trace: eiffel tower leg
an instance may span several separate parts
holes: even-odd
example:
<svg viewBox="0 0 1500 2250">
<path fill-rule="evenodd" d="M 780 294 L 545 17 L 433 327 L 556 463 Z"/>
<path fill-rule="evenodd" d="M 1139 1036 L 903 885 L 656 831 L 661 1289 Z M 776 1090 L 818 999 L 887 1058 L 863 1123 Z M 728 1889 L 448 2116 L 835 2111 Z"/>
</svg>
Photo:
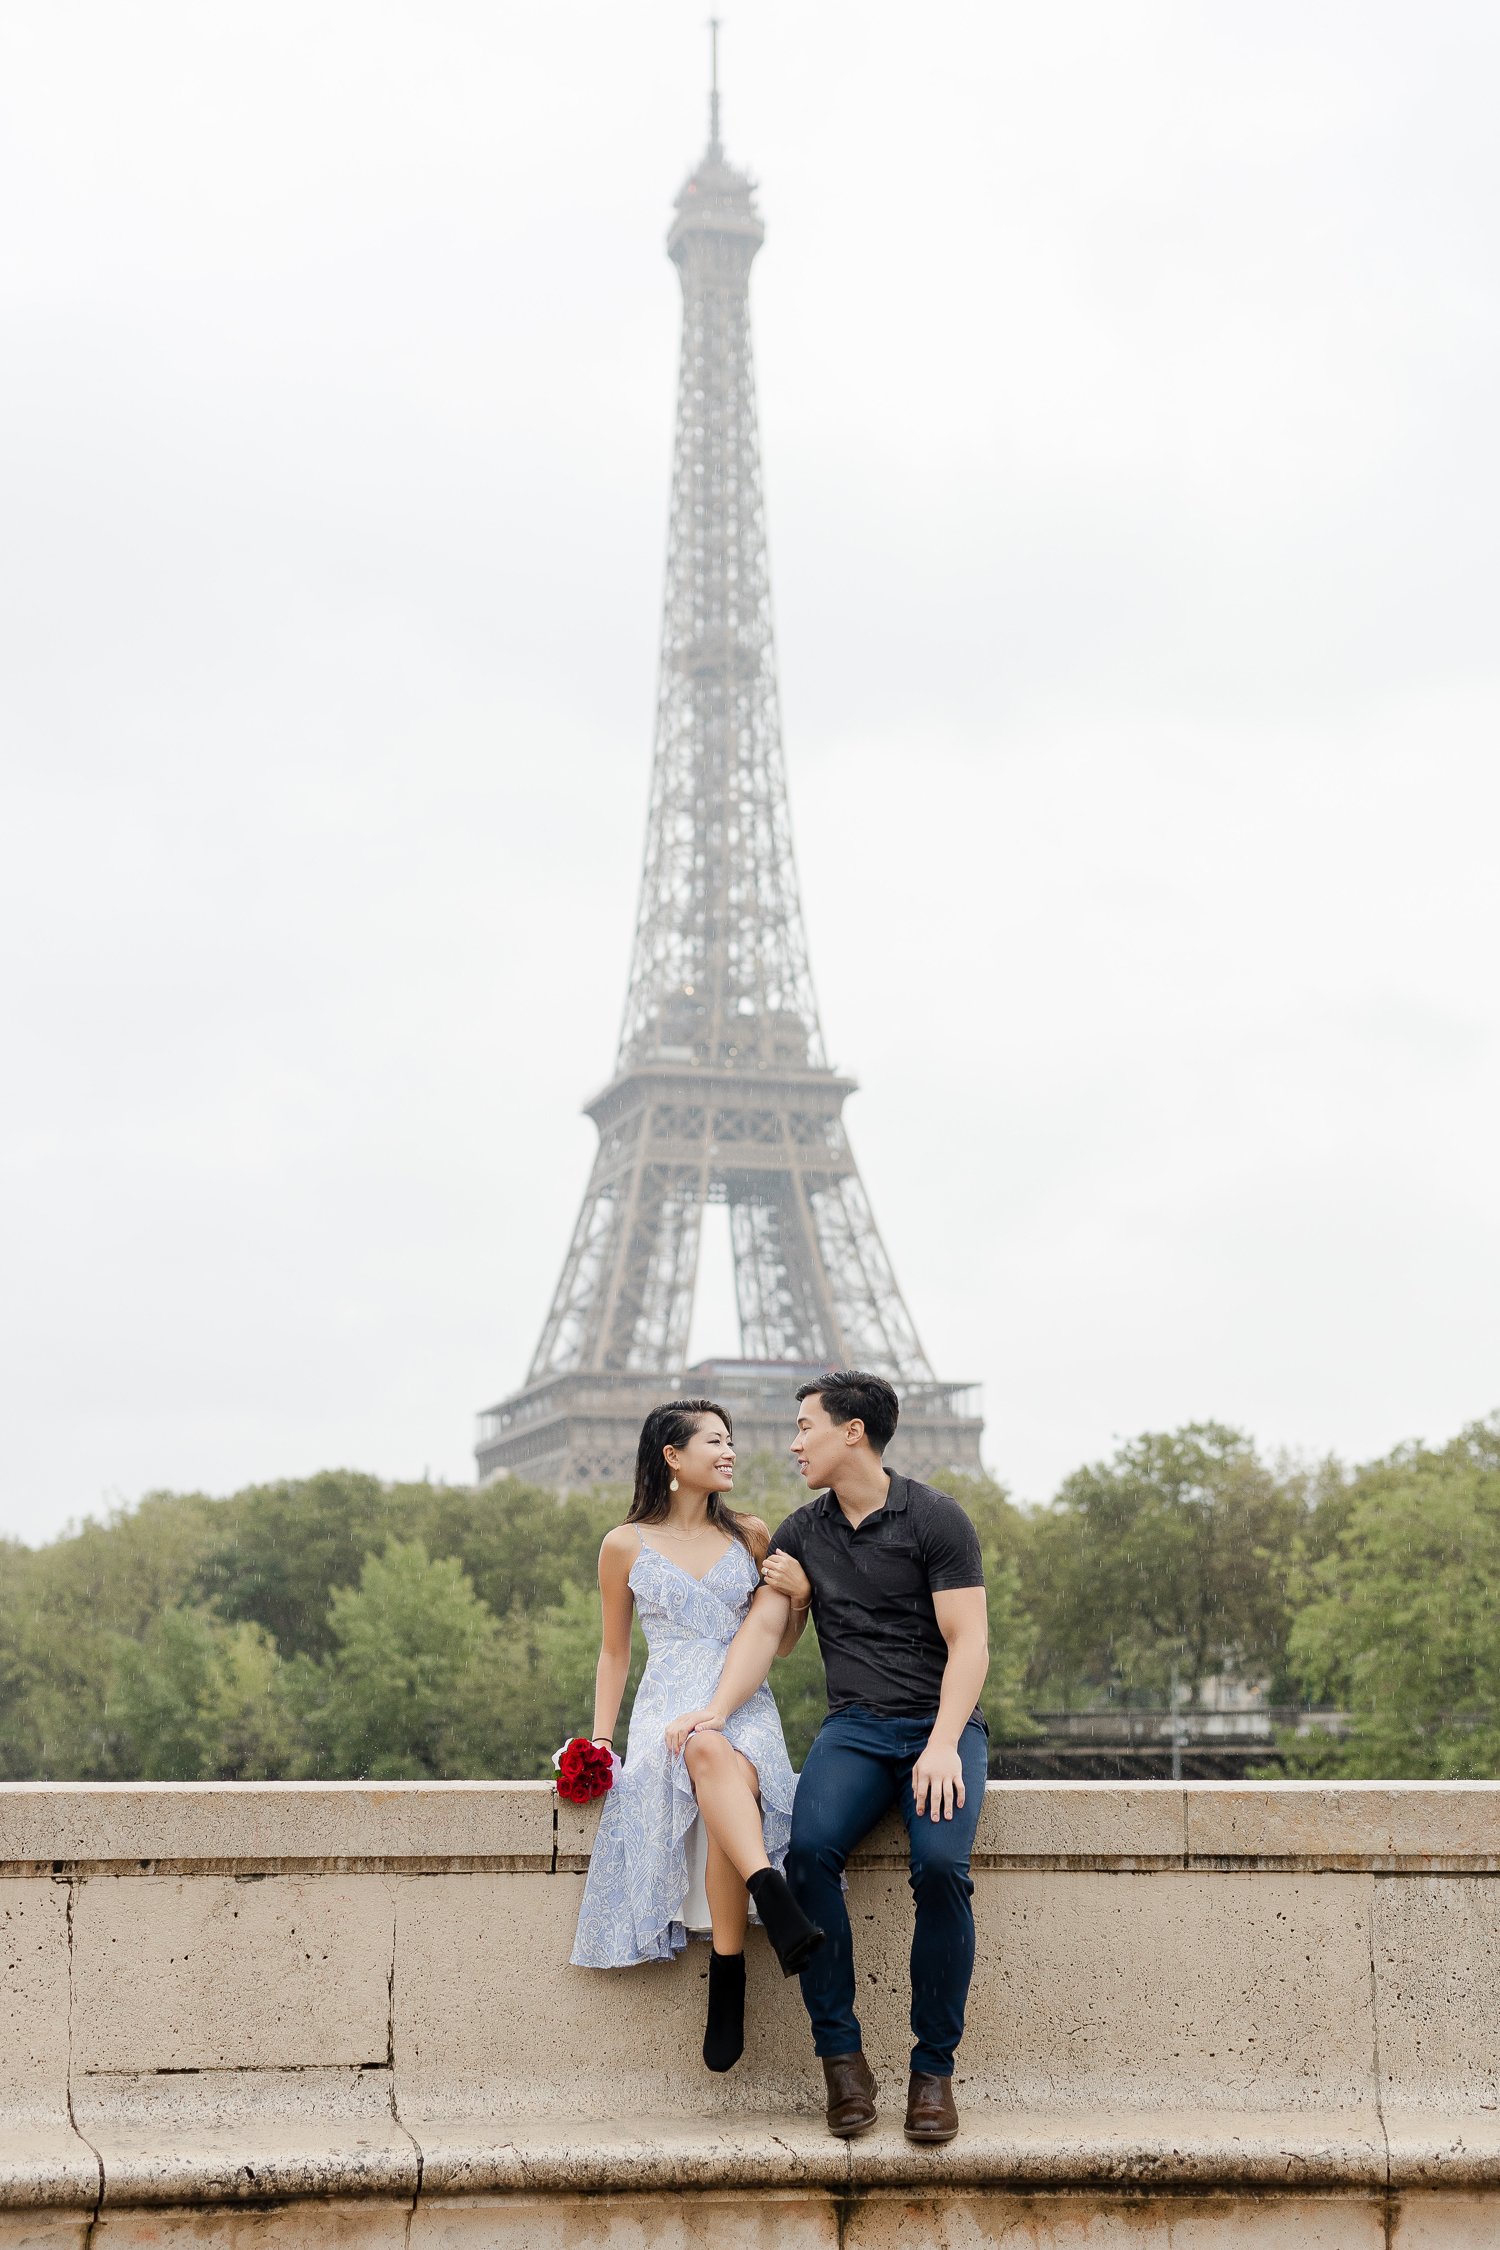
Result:
<svg viewBox="0 0 1500 2250">
<path fill-rule="evenodd" d="M 851 1171 L 830 1180 L 811 1196 L 820 1263 L 826 1272 L 848 1361 L 908 1382 L 931 1382 L 932 1372 L 902 1298 L 858 1173 Z"/>
<path fill-rule="evenodd" d="M 582 1204 L 567 1257 L 527 1379 L 530 1384 L 589 1362 L 597 1317 L 599 1280 L 610 1264 L 622 1207 L 611 1187 L 599 1187 L 591 1180 Z"/>
<path fill-rule="evenodd" d="M 619 1262 L 621 1235 L 639 1162 L 643 1117 L 638 1107 L 601 1129 L 600 1142 L 558 1286 L 527 1378 L 528 1385 L 576 1367 L 599 1365 L 607 1285 Z"/>
<path fill-rule="evenodd" d="M 706 1184 L 701 1166 L 645 1162 L 635 1171 L 617 1242 L 617 1254 L 605 1290 L 599 1363 L 605 1370 L 665 1372 L 679 1370 L 685 1357 L 693 1300 Z"/>
<path fill-rule="evenodd" d="M 751 1189 L 729 1182 L 731 1228 L 742 1353 L 749 1359 L 829 1363 L 837 1352 L 837 1321 L 822 1269 L 807 1202 L 794 1175 L 758 1176 Z"/>
</svg>

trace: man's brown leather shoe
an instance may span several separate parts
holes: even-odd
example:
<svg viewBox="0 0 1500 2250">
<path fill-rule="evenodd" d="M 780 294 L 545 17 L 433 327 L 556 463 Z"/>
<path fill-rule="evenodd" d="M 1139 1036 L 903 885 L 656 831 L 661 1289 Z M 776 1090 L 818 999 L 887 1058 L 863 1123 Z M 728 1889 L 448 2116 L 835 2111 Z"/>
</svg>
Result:
<svg viewBox="0 0 1500 2250">
<path fill-rule="evenodd" d="M 870 2128 L 876 2121 L 876 2081 L 862 2053 L 856 2051 L 846 2055 L 822 2058 L 827 2091 L 827 2122 L 829 2131 L 839 2138 L 851 2138 Z"/>
<path fill-rule="evenodd" d="M 914 2072 L 910 2076 L 905 2128 L 906 2137 L 913 2142 L 935 2144 L 948 2142 L 956 2136 L 960 2127 L 950 2078 Z"/>
</svg>

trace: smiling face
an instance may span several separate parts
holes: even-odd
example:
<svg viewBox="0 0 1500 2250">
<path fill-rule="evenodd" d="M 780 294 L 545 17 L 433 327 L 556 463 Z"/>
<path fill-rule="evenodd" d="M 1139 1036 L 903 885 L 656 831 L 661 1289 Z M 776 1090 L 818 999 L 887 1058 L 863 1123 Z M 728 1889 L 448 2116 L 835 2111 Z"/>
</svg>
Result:
<svg viewBox="0 0 1500 2250">
<path fill-rule="evenodd" d="M 690 1440 L 683 1447 L 664 1447 L 664 1458 L 670 1473 L 676 1475 L 680 1488 L 707 1493 L 729 1491 L 733 1486 L 735 1451 L 728 1430 L 720 1417 L 709 1414 L 700 1418 Z"/>
<path fill-rule="evenodd" d="M 790 1450 L 805 1481 L 811 1487 L 820 1488 L 833 1484 L 842 1466 L 847 1463 L 853 1450 L 866 1444 L 864 1426 L 859 1420 L 837 1424 L 828 1416 L 822 1395 L 815 1393 L 799 1402 L 797 1430 Z"/>
</svg>

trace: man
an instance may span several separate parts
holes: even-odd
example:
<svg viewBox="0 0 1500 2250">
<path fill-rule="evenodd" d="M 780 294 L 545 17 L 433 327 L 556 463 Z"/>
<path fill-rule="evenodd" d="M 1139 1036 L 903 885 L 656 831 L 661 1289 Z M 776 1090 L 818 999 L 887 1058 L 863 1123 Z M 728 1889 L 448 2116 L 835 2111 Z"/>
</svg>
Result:
<svg viewBox="0 0 1500 2250">
<path fill-rule="evenodd" d="M 850 1852 L 894 1802 L 900 1803 L 909 1838 L 916 1925 L 911 1956 L 911 2024 L 914 2037 L 905 2131 L 914 2142 L 948 2142 L 959 2128 L 951 2081 L 975 1953 L 969 1858 L 984 1796 L 988 1734 L 976 1703 L 988 1669 L 987 1613 L 979 1541 L 970 1519 L 950 1496 L 886 1470 L 881 1458 L 897 1426 L 899 1403 L 888 1381 L 859 1371 L 837 1371 L 802 1388 L 793 1454 L 806 1483 L 824 1490 L 789 1516 L 771 1539 L 762 1586 L 729 1650 L 711 1706 L 675 1720 L 666 1737 L 676 1751 L 694 1729 L 717 1729 L 766 1678 L 792 1609 L 811 1605 L 826 1671 L 830 1711 L 809 1752 L 795 1798 L 787 1874 L 798 1907 L 827 1937 L 801 1970 L 801 1986 L 826 2078 L 828 2128 L 845 2139 L 876 2122 L 875 2082 L 860 2045 L 851 1930 L 840 1879 Z"/>
</svg>

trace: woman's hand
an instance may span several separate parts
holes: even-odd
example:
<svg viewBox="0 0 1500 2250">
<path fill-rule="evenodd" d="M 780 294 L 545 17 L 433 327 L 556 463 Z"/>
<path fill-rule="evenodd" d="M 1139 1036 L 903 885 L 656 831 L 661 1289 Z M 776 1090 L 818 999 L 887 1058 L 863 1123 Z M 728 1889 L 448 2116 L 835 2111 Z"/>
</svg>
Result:
<svg viewBox="0 0 1500 2250">
<path fill-rule="evenodd" d="M 781 1551 L 768 1553 L 762 1565 L 762 1576 L 766 1584 L 789 1601 L 795 1611 L 805 1609 L 810 1603 L 812 1592 L 811 1582 L 801 1564 L 791 1555 Z"/>
<path fill-rule="evenodd" d="M 680 1755 L 687 1739 L 694 1731 L 722 1731 L 726 1716 L 710 1707 L 680 1715 L 669 1723 L 665 1730 L 665 1740 L 673 1755 Z"/>
</svg>

